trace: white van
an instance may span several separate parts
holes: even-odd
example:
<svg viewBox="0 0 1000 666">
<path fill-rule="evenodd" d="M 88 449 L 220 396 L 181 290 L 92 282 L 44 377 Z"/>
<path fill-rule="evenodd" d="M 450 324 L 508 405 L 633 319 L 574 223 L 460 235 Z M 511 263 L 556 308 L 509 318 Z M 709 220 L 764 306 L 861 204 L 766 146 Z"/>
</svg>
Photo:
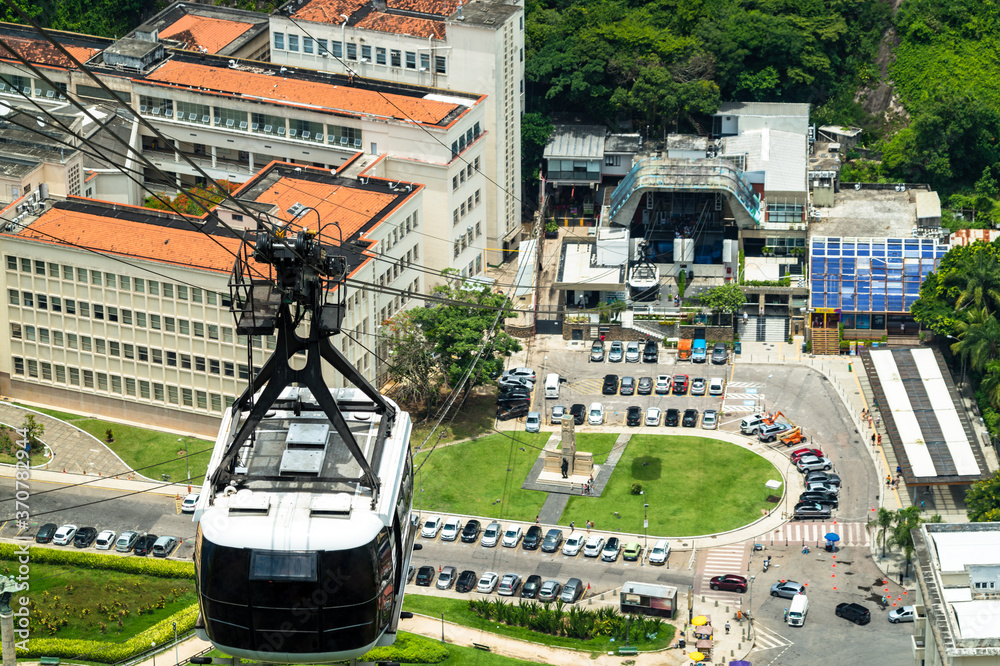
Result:
<svg viewBox="0 0 1000 666">
<path fill-rule="evenodd" d="M 808 606 L 808 599 L 806 594 L 798 594 L 792 597 L 792 601 L 788 611 L 787 622 L 788 626 L 803 626 L 807 614 Z"/>
<path fill-rule="evenodd" d="M 546 377 L 544 388 L 544 394 L 546 399 L 559 399 L 560 379 L 559 373 L 549 373 Z"/>
</svg>

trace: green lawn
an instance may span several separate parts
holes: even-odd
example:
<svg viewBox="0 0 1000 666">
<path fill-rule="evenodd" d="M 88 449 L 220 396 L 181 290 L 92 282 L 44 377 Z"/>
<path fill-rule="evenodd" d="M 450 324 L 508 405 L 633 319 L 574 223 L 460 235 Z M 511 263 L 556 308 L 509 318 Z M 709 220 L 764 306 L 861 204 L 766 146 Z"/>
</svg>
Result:
<svg viewBox="0 0 1000 666">
<path fill-rule="evenodd" d="M 603 652 L 616 649 L 620 644 L 610 640 L 609 636 L 599 636 L 586 641 L 565 636 L 555 636 L 533 631 L 524 627 L 510 626 L 481 618 L 468 608 L 468 599 L 459 599 L 413 594 L 406 594 L 403 609 L 439 619 L 443 613 L 446 621 L 516 639 L 540 643 L 554 647 Z M 643 650 L 654 650 L 667 647 L 673 638 L 675 628 L 665 622 L 654 640 L 643 640 L 636 646 Z M 519 600 L 515 599 L 511 601 L 515 606 Z M 564 612 L 568 612 L 568 607 L 564 605 Z"/>
<path fill-rule="evenodd" d="M 162 474 L 168 474 L 173 482 L 184 482 L 187 477 L 185 458 L 179 452 L 189 446 L 191 480 L 196 484 L 200 484 L 211 455 L 213 442 L 189 437 L 94 419 L 73 420 L 73 425 L 89 433 L 104 443 L 124 460 L 126 464 L 148 478 L 160 479 Z M 115 442 L 107 443 L 105 433 L 110 428 L 113 432 Z"/>
<path fill-rule="evenodd" d="M 545 493 L 520 489 L 527 475 L 549 437 L 549 433 L 532 433 L 517 432 L 509 434 L 496 434 L 474 441 L 436 448 L 417 478 L 413 508 L 425 513 L 432 512 L 458 513 L 533 522 L 546 498 Z M 418 468 L 427 457 L 428 450 L 415 455 L 414 463 Z"/>
<path fill-rule="evenodd" d="M 439 442 L 446 443 L 477 437 L 492 431 L 496 409 L 496 395 L 491 393 L 487 395 L 471 395 L 457 412 L 452 411 L 442 422 L 441 429 L 435 432 L 426 445 L 425 449 L 437 442 L 441 431 L 445 433 Z M 437 419 L 428 419 L 419 423 L 415 423 L 411 437 L 411 445 L 415 448 L 423 443 Z M 416 420 L 420 419 L 418 415 L 410 414 Z"/>
<path fill-rule="evenodd" d="M 607 433 L 603 434 L 595 433 L 576 433 L 577 452 L 592 452 L 595 465 L 602 465 L 606 462 L 607 458 L 613 447 L 619 435 L 612 433 Z"/>
<path fill-rule="evenodd" d="M 80 419 L 86 418 L 85 416 L 34 406 L 25 405 L 13 402 L 11 404 L 45 414 L 64 421 L 71 422 Z M 21 424 L 13 424 L 19 426 Z"/>
<path fill-rule="evenodd" d="M 781 479 L 779 472 L 767 460 L 743 448 L 717 440 L 695 437 L 637 435 L 632 437 L 610 481 L 601 497 L 571 497 L 559 523 L 568 525 L 573 520 L 579 526 L 592 519 L 597 529 L 642 534 L 644 503 L 649 503 L 649 535 L 686 536 L 726 531 L 747 524 L 762 516 L 761 511 L 775 506 L 765 500 L 774 493 L 763 485 L 770 479 Z M 634 480 L 642 484 L 644 495 L 632 495 L 630 489 Z"/>
</svg>

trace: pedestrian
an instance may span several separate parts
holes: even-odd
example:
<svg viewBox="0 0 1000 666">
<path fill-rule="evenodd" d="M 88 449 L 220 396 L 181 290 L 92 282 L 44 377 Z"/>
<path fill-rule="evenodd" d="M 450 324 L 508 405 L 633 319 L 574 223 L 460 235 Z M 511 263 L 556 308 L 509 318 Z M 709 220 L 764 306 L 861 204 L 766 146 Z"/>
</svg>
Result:
<svg viewBox="0 0 1000 666">
<path fill-rule="evenodd" d="M 589 535 L 591 526 L 591 522 L 589 519 L 587 522 L 586 520 L 586 526 L 587 532 Z"/>
<path fill-rule="evenodd" d="M 729 634 L 730 630 L 730 623 L 727 621 L 725 624 L 725 631 L 727 635 Z"/>
<path fill-rule="evenodd" d="M 540 524 L 540 514 L 538 514 L 537 516 L 536 514 L 535 525 Z"/>
<path fill-rule="evenodd" d="M 874 432 L 871 437 L 872 445 L 874 448 L 876 444 L 876 435 Z"/>
<path fill-rule="evenodd" d="M 862 414 L 861 415 L 863 420 L 867 418 L 867 416 L 868 412 L 867 407 L 862 410 Z"/>
<path fill-rule="evenodd" d="M 900 332 L 901 334 L 905 334 L 905 323 L 901 322 L 900 327 Z"/>
<path fill-rule="evenodd" d="M 902 476 L 901 474 L 897 476 L 897 488 L 902 482 Z"/>
<path fill-rule="evenodd" d="M 570 525 L 571 529 L 571 535 L 575 529 L 575 521 L 571 521 Z"/>
<path fill-rule="evenodd" d="M 786 607 L 784 610 L 784 621 L 787 622 L 788 614 L 788 610 Z"/>
<path fill-rule="evenodd" d="M 882 442 L 882 437 L 880 433 L 877 437 L 877 445 L 880 446 L 881 446 Z"/>
<path fill-rule="evenodd" d="M 891 476 L 887 475 L 886 480 L 886 485 L 889 486 L 891 485 Z"/>
<path fill-rule="evenodd" d="M 896 471 L 897 476 L 901 475 L 901 466 L 897 464 Z"/>
<path fill-rule="evenodd" d="M 925 501 L 922 500 L 920 503 L 920 507 L 921 511 L 923 511 L 925 507 Z"/>
</svg>

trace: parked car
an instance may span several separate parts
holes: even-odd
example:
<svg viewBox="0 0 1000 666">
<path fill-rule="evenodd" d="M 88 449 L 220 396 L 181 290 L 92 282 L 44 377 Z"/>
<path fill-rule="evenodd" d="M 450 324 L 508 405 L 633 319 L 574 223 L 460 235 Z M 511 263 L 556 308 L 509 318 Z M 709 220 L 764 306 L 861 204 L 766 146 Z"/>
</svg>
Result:
<svg viewBox="0 0 1000 666">
<path fill-rule="evenodd" d="M 567 409 L 564 405 L 555 405 L 551 408 L 550 421 L 550 425 L 560 425 L 563 418 L 569 416 Z"/>
<path fill-rule="evenodd" d="M 658 363 L 658 346 L 656 340 L 647 340 L 644 346 L 643 353 L 643 362 L 648 363 Z"/>
<path fill-rule="evenodd" d="M 835 495 L 838 495 L 840 490 L 840 486 L 828 482 L 816 481 L 805 483 L 805 491 L 810 492 L 818 492 L 827 493 Z"/>
<path fill-rule="evenodd" d="M 456 568 L 453 566 L 444 566 L 438 576 L 436 587 L 437 589 L 446 590 L 451 588 L 456 583 Z"/>
<path fill-rule="evenodd" d="M 690 394 L 694 396 L 704 396 L 707 388 L 707 382 L 705 378 L 697 377 L 691 381 L 690 390 Z"/>
<path fill-rule="evenodd" d="M 660 565 L 665 564 L 669 556 L 670 550 L 670 544 L 668 540 L 664 539 L 659 539 L 654 545 L 648 556 L 648 560 L 650 564 L 655 564 Z"/>
<path fill-rule="evenodd" d="M 835 612 L 836 616 L 846 619 L 853 622 L 858 625 L 868 624 L 871 618 L 870 611 L 865 607 L 856 603 L 845 603 L 837 604 Z"/>
<path fill-rule="evenodd" d="M 602 425 L 604 422 L 604 413 L 603 404 L 595 402 L 591 404 L 588 419 L 588 423 L 591 425 Z"/>
<path fill-rule="evenodd" d="M 622 559 L 625 561 L 635 561 L 639 559 L 641 552 L 641 545 L 637 542 L 629 542 L 624 545 L 622 553 Z"/>
<path fill-rule="evenodd" d="M 695 409 L 685 409 L 683 414 L 682 425 L 684 427 L 696 427 L 698 423 L 699 412 Z"/>
<path fill-rule="evenodd" d="M 621 341 L 612 341 L 608 354 L 608 362 L 622 362 L 624 355 L 624 350 Z"/>
<path fill-rule="evenodd" d="M 542 528 L 538 525 L 531 525 L 525 532 L 522 542 L 522 548 L 525 550 L 534 550 L 538 548 L 541 542 L 542 536 Z"/>
<path fill-rule="evenodd" d="M 147 534 L 139 537 L 136 542 L 133 548 L 133 554 L 139 556 L 146 556 L 151 552 L 154 544 L 158 538 L 158 536 L 154 534 Z"/>
<path fill-rule="evenodd" d="M 434 580 L 436 572 L 433 566 L 427 565 L 419 567 L 416 575 L 415 584 L 418 586 L 422 586 L 429 587 Z"/>
<path fill-rule="evenodd" d="M 154 557 L 164 558 L 169 556 L 172 553 L 179 543 L 177 537 L 167 536 L 162 536 L 154 541 L 151 551 Z"/>
<path fill-rule="evenodd" d="M 541 419 L 541 414 L 536 411 L 528 412 L 525 422 L 525 431 L 536 433 L 540 431 Z"/>
<path fill-rule="evenodd" d="M 35 536 L 35 542 L 42 544 L 51 542 L 58 528 L 58 526 L 54 523 L 48 523 L 41 526 L 38 530 Z"/>
<path fill-rule="evenodd" d="M 67 524 L 59 527 L 52 537 L 52 543 L 55 545 L 67 545 L 73 540 L 79 528 L 74 525 Z"/>
<path fill-rule="evenodd" d="M 97 536 L 95 542 L 95 549 L 102 550 L 110 550 L 115 544 L 116 532 L 112 530 L 103 530 Z"/>
<path fill-rule="evenodd" d="M 562 554 L 568 556 L 574 556 L 578 554 L 585 541 L 585 536 L 582 534 L 575 534 L 568 537 L 562 549 Z"/>
<path fill-rule="evenodd" d="M 478 580 L 476 572 L 469 570 L 464 570 L 458 577 L 455 587 L 456 592 L 463 593 L 469 592 L 476 587 L 477 581 Z"/>
<path fill-rule="evenodd" d="M 522 582 L 519 574 L 513 573 L 507 573 L 502 577 L 498 590 L 498 594 L 502 596 L 516 596 L 520 590 Z"/>
<path fill-rule="evenodd" d="M 717 576 L 710 578 L 710 589 L 716 590 L 734 591 L 743 594 L 747 589 L 747 579 L 742 576 L 733 574 L 724 574 L 726 575 Z"/>
<path fill-rule="evenodd" d="M 683 395 L 687 393 L 689 380 L 688 375 L 675 375 L 672 382 L 672 390 L 674 395 Z"/>
<path fill-rule="evenodd" d="M 714 345 L 711 356 L 711 362 L 714 364 L 725 364 L 728 359 L 728 352 L 725 343 L 718 342 Z"/>
<path fill-rule="evenodd" d="M 605 357 L 605 347 L 603 341 L 599 340 L 595 340 L 592 345 L 590 357 L 590 362 L 603 362 Z"/>
<path fill-rule="evenodd" d="M 413 565 L 408 566 L 407 579 L 407 584 L 413 582 L 415 575 L 416 571 Z"/>
<path fill-rule="evenodd" d="M 527 415 L 530 409 L 528 401 L 508 406 L 502 406 L 498 405 L 496 416 L 497 420 L 501 421 L 505 421 Z"/>
<path fill-rule="evenodd" d="M 654 392 L 659 395 L 664 395 L 670 393 L 672 382 L 672 378 L 668 375 L 657 375 L 655 383 Z"/>
<path fill-rule="evenodd" d="M 822 450 L 814 448 L 800 448 L 790 453 L 790 461 L 794 464 L 801 458 L 805 456 L 809 456 L 824 457 Z"/>
<path fill-rule="evenodd" d="M 541 550 L 548 553 L 557 552 L 561 547 L 563 540 L 563 535 L 562 530 L 554 528 L 548 530 L 541 544 Z"/>
<path fill-rule="evenodd" d="M 708 383 L 708 392 L 710 396 L 722 396 L 724 392 L 724 378 L 711 378 Z"/>
<path fill-rule="evenodd" d="M 801 493 L 798 499 L 798 503 L 813 503 L 826 504 L 833 508 L 838 508 L 839 504 L 839 499 L 835 494 L 824 492 L 807 491 L 802 493 Z"/>
<path fill-rule="evenodd" d="M 481 593 L 488 594 L 492 593 L 498 584 L 499 578 L 498 574 L 494 572 L 485 572 L 479 580 L 477 587 L 477 591 Z"/>
<path fill-rule="evenodd" d="M 604 539 L 602 536 L 594 534 L 587 539 L 583 549 L 585 557 L 594 558 L 598 557 L 603 549 L 604 545 Z"/>
<path fill-rule="evenodd" d="M 717 429 L 718 425 L 718 412 L 714 409 L 708 409 L 703 412 L 702 419 L 702 428 L 712 430 Z"/>
<path fill-rule="evenodd" d="M 560 595 L 562 588 L 561 584 L 557 581 L 553 580 L 546 580 L 541 586 L 537 595 L 537 600 L 544 603 L 554 602 Z"/>
<path fill-rule="evenodd" d="M 820 471 L 807 472 L 803 482 L 807 484 L 817 482 L 828 483 L 838 487 L 841 485 L 841 478 L 835 473 Z"/>
<path fill-rule="evenodd" d="M 468 521 L 462 531 L 461 536 L 461 541 L 467 543 L 475 543 L 479 538 L 480 533 L 482 529 L 480 521 L 472 519 Z"/>
<path fill-rule="evenodd" d="M 532 389 L 521 385 L 505 385 L 500 387 L 498 394 L 498 404 L 503 403 L 510 403 L 522 401 L 530 401 Z"/>
<path fill-rule="evenodd" d="M 621 551 L 621 540 L 617 537 L 610 537 L 606 542 L 601 554 L 602 561 L 612 562 L 617 561 Z"/>
<path fill-rule="evenodd" d="M 628 363 L 638 363 L 640 359 L 639 343 L 635 341 L 631 341 L 627 343 L 625 355 L 625 361 Z"/>
<path fill-rule="evenodd" d="M 646 411 L 644 421 L 645 426 L 659 426 L 661 415 L 661 410 L 657 407 L 649 407 Z"/>
<path fill-rule="evenodd" d="M 91 546 L 96 539 L 98 533 L 96 528 L 92 527 L 84 527 L 79 529 L 73 539 L 73 545 L 77 548 L 86 548 Z"/>
<path fill-rule="evenodd" d="M 505 370 L 502 374 L 500 378 L 509 377 L 520 378 L 525 379 L 533 383 L 536 381 L 536 374 L 533 369 L 525 367 L 516 367 Z"/>
<path fill-rule="evenodd" d="M 115 545 L 115 550 L 118 552 L 128 552 L 133 549 L 139 537 L 138 533 L 134 531 L 125 531 L 120 534 L 117 539 Z"/>
<path fill-rule="evenodd" d="M 460 518 L 454 517 L 449 517 L 444 523 L 441 529 L 441 541 L 453 541 L 457 540 L 462 531 L 463 526 Z"/>
<path fill-rule="evenodd" d="M 200 497 L 200 493 L 188 493 L 182 502 L 181 508 L 181 512 L 187 514 L 194 513 L 198 501 Z"/>
<path fill-rule="evenodd" d="M 421 536 L 425 538 L 430 538 L 432 539 L 436 537 L 442 525 L 442 516 L 435 515 L 430 517 L 425 521 L 421 531 Z"/>
<path fill-rule="evenodd" d="M 813 456 L 804 456 L 795 463 L 798 470 L 802 472 L 821 470 L 826 471 L 830 470 L 832 466 L 832 462 L 829 458 Z"/>
<path fill-rule="evenodd" d="M 534 574 L 527 578 L 522 586 L 520 594 L 520 598 L 535 599 L 542 582 L 541 576 Z"/>
<path fill-rule="evenodd" d="M 585 590 L 583 583 L 579 578 L 570 578 L 564 586 L 560 598 L 565 603 L 574 603 L 581 598 Z"/>
<path fill-rule="evenodd" d="M 653 377 L 640 377 L 638 380 L 636 391 L 638 395 L 651 395 L 653 388 Z"/>
<path fill-rule="evenodd" d="M 772 584 L 770 591 L 771 597 L 791 598 L 799 594 L 805 594 L 806 590 L 804 585 L 794 581 L 787 580 Z"/>
<path fill-rule="evenodd" d="M 617 374 L 606 374 L 603 381 L 602 390 L 602 395 L 614 395 L 617 393 L 619 380 Z"/>
<path fill-rule="evenodd" d="M 794 506 L 793 513 L 795 518 L 829 518 L 832 514 L 832 509 L 830 505 L 813 502 L 799 502 Z"/>
<path fill-rule="evenodd" d="M 759 426 L 757 433 L 759 441 L 765 443 L 774 441 L 781 435 L 790 428 L 787 424 L 781 423 L 775 423 L 773 424 L 763 424 Z"/>
<path fill-rule="evenodd" d="M 636 386 L 634 377 L 628 376 L 624 376 L 621 380 L 620 389 L 619 393 L 623 396 L 629 396 L 634 395 Z"/>
<path fill-rule="evenodd" d="M 490 548 L 496 546 L 500 540 L 502 533 L 502 527 L 499 522 L 493 521 L 485 529 L 480 543 L 484 547 Z"/>
<path fill-rule="evenodd" d="M 515 526 L 507 529 L 502 538 L 502 547 L 512 548 L 516 547 L 522 538 L 522 530 L 520 526 Z"/>
<path fill-rule="evenodd" d="M 526 390 L 530 392 L 534 387 L 534 383 L 524 378 L 518 377 L 503 377 L 498 380 L 498 386 L 503 390 Z"/>
<path fill-rule="evenodd" d="M 571 406 L 570 413 L 574 420 L 574 425 L 582 425 L 586 417 L 586 406 L 580 403 L 576 403 Z"/>
<path fill-rule="evenodd" d="M 668 408 L 665 412 L 664 421 L 664 425 L 668 427 L 675 427 L 679 425 L 680 415 L 679 410 L 675 408 Z"/>
<path fill-rule="evenodd" d="M 914 622 L 917 616 L 914 605 L 909 605 L 897 608 L 889 612 L 888 617 L 888 621 L 893 624 L 903 622 Z"/>
<path fill-rule="evenodd" d="M 643 414 L 641 407 L 634 405 L 628 407 L 626 411 L 626 425 L 634 427 L 641 426 Z"/>
</svg>

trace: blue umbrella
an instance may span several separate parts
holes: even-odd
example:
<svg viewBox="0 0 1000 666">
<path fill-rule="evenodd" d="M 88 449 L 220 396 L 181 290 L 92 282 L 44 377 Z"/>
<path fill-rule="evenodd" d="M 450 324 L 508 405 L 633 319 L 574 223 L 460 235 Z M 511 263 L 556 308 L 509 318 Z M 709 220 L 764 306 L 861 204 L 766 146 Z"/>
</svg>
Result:
<svg viewBox="0 0 1000 666">
<path fill-rule="evenodd" d="M 840 540 L 840 536 L 838 534 L 831 532 L 832 533 L 827 533 L 824 538 L 828 541 L 832 542 L 836 542 Z"/>
</svg>

